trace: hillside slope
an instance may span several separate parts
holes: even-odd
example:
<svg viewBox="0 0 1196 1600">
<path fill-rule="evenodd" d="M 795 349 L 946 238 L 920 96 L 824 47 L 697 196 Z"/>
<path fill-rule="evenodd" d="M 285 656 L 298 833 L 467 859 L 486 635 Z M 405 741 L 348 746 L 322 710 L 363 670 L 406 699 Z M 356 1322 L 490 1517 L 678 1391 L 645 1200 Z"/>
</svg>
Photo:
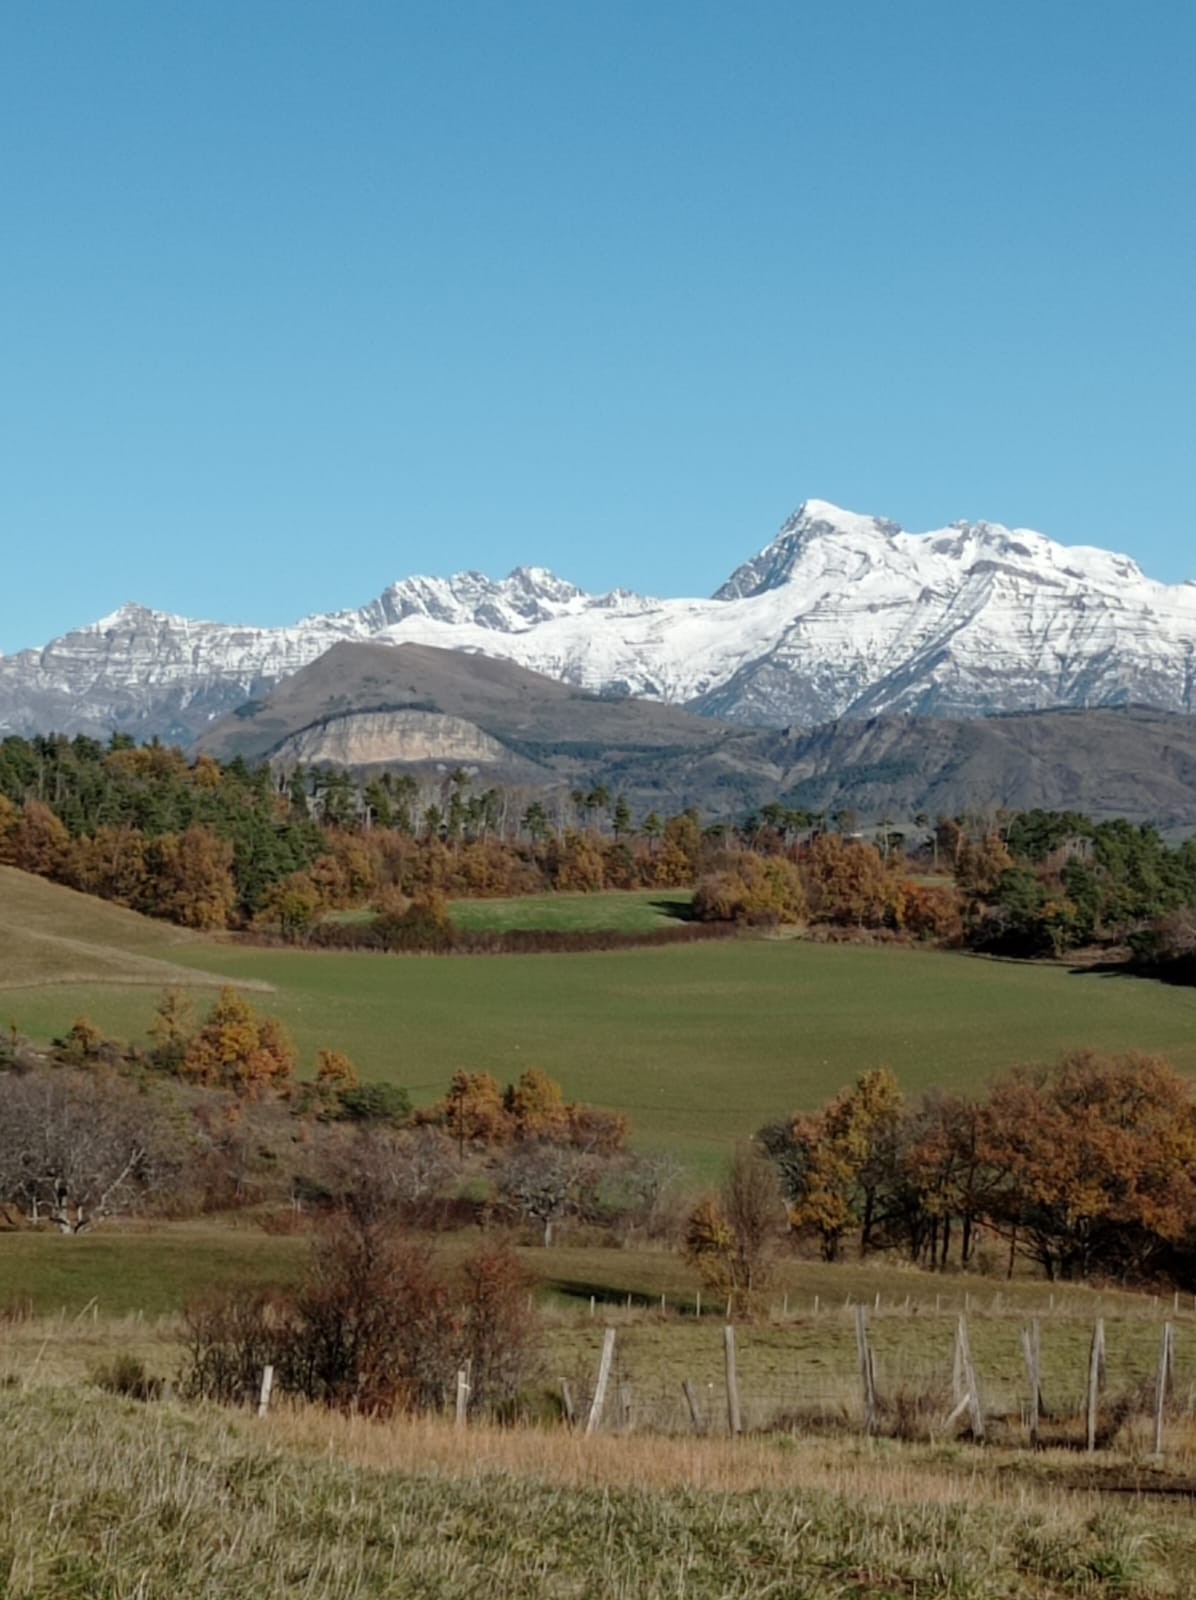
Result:
<svg viewBox="0 0 1196 1600">
<path fill-rule="evenodd" d="M 789 804 L 817 810 L 852 807 L 864 818 L 952 815 L 995 808 L 1080 810 L 1096 818 L 1119 817 L 1153 821 L 1170 830 L 1196 829 L 1196 719 L 1140 708 L 1032 713 L 967 720 L 890 717 L 862 721 L 845 720 L 796 739 L 779 739 L 770 751 L 783 772 L 782 787 Z"/>
<path fill-rule="evenodd" d="M 9 867 L 0 866 L 0 991 L 59 985 L 87 985 L 220 986 L 224 978 L 169 961 L 169 953 L 200 942 L 195 934 Z"/>
<path fill-rule="evenodd" d="M 462 765 L 482 782 L 549 790 L 601 782 L 625 794 L 637 810 L 695 805 L 712 816 L 734 816 L 779 797 L 795 808 L 829 812 L 849 806 L 865 820 L 990 809 L 1046 807 L 1157 821 L 1168 829 L 1196 828 L 1196 718 L 1137 708 L 1042 712 L 971 719 L 894 716 L 843 720 L 811 732 L 743 729 L 641 699 L 600 699 L 502 660 L 430 647 L 340 644 L 267 696 L 212 726 L 197 748 L 220 757 L 268 758 L 282 766 L 324 764 L 364 771 L 386 767 L 434 775 Z"/>
</svg>

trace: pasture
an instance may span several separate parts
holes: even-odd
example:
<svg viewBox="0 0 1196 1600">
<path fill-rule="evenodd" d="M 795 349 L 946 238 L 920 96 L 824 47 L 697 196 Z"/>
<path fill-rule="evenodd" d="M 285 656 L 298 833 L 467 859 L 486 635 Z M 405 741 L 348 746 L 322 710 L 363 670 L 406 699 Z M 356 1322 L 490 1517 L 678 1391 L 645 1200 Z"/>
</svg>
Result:
<svg viewBox="0 0 1196 1600">
<path fill-rule="evenodd" d="M 669 927 L 685 917 L 692 900 L 691 890 L 668 889 L 550 893 L 508 898 L 457 899 L 449 903 L 450 920 L 461 929 L 500 932 L 519 930 L 650 932 Z"/>
<path fill-rule="evenodd" d="M 734 1143 L 764 1122 L 820 1103 L 861 1072 L 881 1065 L 893 1068 L 908 1093 L 934 1086 L 967 1091 L 1013 1063 L 1051 1058 L 1066 1049 L 1163 1052 L 1182 1070 L 1196 1074 L 1196 991 L 1128 978 L 916 949 L 815 944 L 793 939 L 748 938 L 700 945 L 562 955 L 422 957 L 275 949 L 191 935 L 17 873 L 0 877 L 0 928 L 9 932 L 11 964 L 0 968 L 0 1020 L 46 1041 L 83 1013 L 121 1039 L 143 1039 L 161 986 L 175 980 L 210 986 L 226 981 L 259 992 L 254 1003 L 283 1017 L 308 1068 L 322 1045 L 346 1050 L 366 1079 L 399 1081 L 419 1104 L 439 1097 L 454 1070 L 489 1071 L 505 1083 L 536 1066 L 561 1081 L 567 1096 L 628 1112 L 638 1144 L 668 1148 L 702 1172 L 714 1172 Z M 110 960 L 82 975 L 68 960 L 39 978 L 43 937 L 82 939 Z M 627 916 L 643 915 L 659 895 L 627 896 Z M 588 896 L 554 898 L 580 916 Z M 500 916 L 511 902 L 474 902 Z M 603 916 L 617 896 L 592 897 Z"/>
<path fill-rule="evenodd" d="M 549 892 L 509 897 L 461 897 L 447 902 L 450 919 L 457 928 L 473 932 L 497 932 L 540 930 L 558 932 L 611 931 L 641 933 L 666 929 L 687 917 L 693 894 L 689 889 L 650 889 L 642 890 L 584 892 L 580 891 Z M 329 921 L 363 922 L 375 914 L 367 909 L 331 913 Z"/>
<path fill-rule="evenodd" d="M 934 1276 L 885 1264 L 832 1266 L 791 1260 L 782 1265 L 770 1318 L 738 1329 L 739 1379 L 747 1438 L 726 1439 L 721 1316 L 694 1317 L 693 1285 L 676 1257 L 648 1251 L 524 1250 L 525 1261 L 542 1269 L 545 1337 L 538 1424 L 457 1431 L 442 1417 L 373 1422 L 279 1402 L 269 1418 L 170 1401 L 145 1404 L 100 1393 L 95 1378 L 117 1356 L 136 1358 L 162 1379 L 177 1373 L 180 1355 L 161 1284 L 188 1291 L 195 1258 L 210 1272 L 291 1275 L 304 1241 L 204 1224 L 67 1239 L 0 1234 L 0 1272 L 39 1294 L 69 1294 L 57 1315 L 0 1318 L 0 1423 L 10 1447 L 0 1498 L 0 1535 L 9 1561 L 8 1594 L 28 1600 L 116 1593 L 241 1600 L 260 1595 L 478 1594 L 687 1596 L 692 1600 L 800 1593 L 813 1599 L 931 1594 L 970 1600 L 1110 1593 L 1136 1600 L 1183 1594 L 1196 1549 L 1190 1513 L 1196 1442 L 1190 1418 L 1196 1366 L 1196 1313 L 1146 1296 Z M 948 1408 L 954 1315 L 967 1302 L 976 1367 L 995 1441 L 982 1450 L 939 1432 L 926 1444 L 862 1438 L 852 1301 L 866 1303 L 881 1397 L 933 1393 L 938 1428 Z M 1017 1336 L 1026 1316 L 1042 1317 L 1043 1387 L 1062 1439 L 1075 1440 L 1093 1315 L 1105 1317 L 1109 1350 L 1105 1406 L 1115 1431 L 1095 1458 L 1066 1447 L 1028 1453 L 1017 1416 L 1026 1389 Z M 1164 1461 L 1152 1461 L 1146 1419 L 1117 1422 L 1119 1398 L 1148 1389 L 1163 1315 L 1176 1320 L 1176 1414 L 1169 1419 Z M 605 1324 L 616 1328 L 614 1382 L 603 1433 L 590 1441 L 563 1429 L 553 1407 L 562 1375 L 584 1405 Z M 694 1437 L 679 1385 L 691 1380 L 707 1437 Z M 115 1315 L 110 1307 L 130 1292 L 158 1310 Z M 659 1289 L 671 1296 L 665 1315 L 652 1303 Z"/>
<path fill-rule="evenodd" d="M 745 1427 L 765 1431 L 787 1416 L 839 1431 L 858 1427 L 859 1389 L 854 1307 L 865 1306 L 881 1396 L 936 1395 L 940 1417 L 948 1413 L 955 1319 L 966 1311 L 987 1413 L 1016 1421 L 1026 1388 L 1019 1331 L 1032 1316 L 1041 1319 L 1043 1396 L 1063 1424 L 1082 1409 L 1089 1342 L 1095 1317 L 1103 1317 L 1107 1335 L 1106 1401 L 1146 1392 L 1157 1363 L 1161 1323 L 1167 1317 L 1176 1325 L 1175 1397 L 1187 1416 L 1196 1404 L 1196 1300 L 1036 1280 L 929 1274 L 889 1258 L 830 1265 L 784 1253 L 778 1263 L 765 1315 L 738 1330 L 738 1363 Z M 41 1381 L 76 1384 L 116 1355 L 135 1353 L 158 1378 L 174 1377 L 180 1358 L 174 1319 L 187 1302 L 213 1288 L 295 1283 L 308 1259 L 308 1235 L 278 1237 L 253 1226 L 206 1221 L 107 1230 L 75 1239 L 37 1233 L 0 1233 L 0 1383 L 23 1375 L 32 1363 Z M 617 1330 L 615 1377 L 637 1427 L 666 1435 L 690 1430 L 680 1382 L 692 1380 L 712 1431 L 724 1429 L 722 1305 L 698 1294 L 698 1281 L 679 1255 L 665 1249 L 613 1249 L 566 1243 L 548 1250 L 524 1245 L 517 1251 L 535 1283 L 544 1321 L 544 1360 L 539 1406 L 551 1413 L 562 1374 L 580 1396 L 592 1385 L 605 1326 Z M 451 1261 L 476 1247 L 476 1235 L 454 1233 L 429 1238 L 434 1250 Z M 12 1312 L 21 1305 L 33 1313 L 29 1321 Z"/>
<path fill-rule="evenodd" d="M 284 1018 L 308 1064 L 322 1045 L 346 1050 L 366 1078 L 400 1081 L 419 1103 L 437 1098 L 456 1069 L 487 1070 L 506 1082 L 535 1065 L 558 1079 L 569 1096 L 626 1111 L 640 1144 L 666 1146 L 688 1161 L 707 1166 L 766 1121 L 819 1103 L 864 1070 L 887 1064 L 911 1093 L 933 1085 L 966 1090 L 1012 1064 L 1082 1047 L 1167 1053 L 1181 1070 L 1196 1071 L 1196 991 L 1047 967 L 990 962 L 955 954 L 747 940 L 691 947 L 568 955 L 436 958 L 305 952 L 195 943 L 172 950 L 174 962 L 198 975 L 271 989 L 256 1002 Z M 83 1012 L 120 1037 L 141 1037 L 157 998 L 153 988 L 94 983 L 13 990 L 4 996 L 4 1013 L 31 1035 L 45 1040 Z"/>
<path fill-rule="evenodd" d="M 205 972 L 175 965 L 173 955 L 198 937 L 184 929 L 152 921 L 126 909 L 67 889 L 8 867 L 0 866 L 0 992 L 57 985 L 84 986 L 197 985 L 209 988 L 217 980 Z"/>
</svg>

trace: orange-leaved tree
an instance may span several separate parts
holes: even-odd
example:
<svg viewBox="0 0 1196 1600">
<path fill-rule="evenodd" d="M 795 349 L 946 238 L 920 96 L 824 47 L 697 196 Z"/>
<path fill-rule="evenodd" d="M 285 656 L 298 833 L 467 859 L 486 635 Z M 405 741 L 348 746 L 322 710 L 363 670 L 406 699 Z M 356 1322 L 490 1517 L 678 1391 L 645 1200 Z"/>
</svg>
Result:
<svg viewBox="0 0 1196 1600">
<path fill-rule="evenodd" d="M 270 1090 L 287 1091 L 293 1080 L 296 1062 L 294 1049 L 279 1019 L 258 1016 L 243 995 L 226 986 L 186 1048 L 179 1066 L 180 1075 L 208 1086 L 227 1089 L 249 1098 Z"/>
</svg>

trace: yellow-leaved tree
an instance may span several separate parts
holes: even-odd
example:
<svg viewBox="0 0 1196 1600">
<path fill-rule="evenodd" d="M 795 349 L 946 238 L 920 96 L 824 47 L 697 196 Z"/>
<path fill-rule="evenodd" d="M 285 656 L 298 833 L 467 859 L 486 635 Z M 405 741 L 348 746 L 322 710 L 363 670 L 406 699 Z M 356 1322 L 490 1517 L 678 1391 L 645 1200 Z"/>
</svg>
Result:
<svg viewBox="0 0 1196 1600">
<path fill-rule="evenodd" d="M 187 1046 L 179 1067 L 180 1075 L 208 1086 L 227 1089 L 250 1098 L 270 1090 L 287 1091 L 293 1080 L 296 1062 L 294 1047 L 278 1018 L 257 1016 L 246 999 L 230 987 L 226 987 Z"/>
</svg>

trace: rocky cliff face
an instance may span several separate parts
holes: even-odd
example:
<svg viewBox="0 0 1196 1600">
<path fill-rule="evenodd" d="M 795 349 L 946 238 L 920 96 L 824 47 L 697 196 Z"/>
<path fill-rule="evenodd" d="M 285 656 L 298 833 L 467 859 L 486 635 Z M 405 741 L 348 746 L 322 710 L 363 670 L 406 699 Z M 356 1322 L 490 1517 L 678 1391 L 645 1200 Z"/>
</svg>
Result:
<svg viewBox="0 0 1196 1600">
<path fill-rule="evenodd" d="M 886 521 L 808 500 L 764 550 L 738 568 L 710 600 L 653 600 L 623 590 L 592 597 L 541 568 L 521 568 L 499 582 L 475 573 L 403 580 L 362 609 L 313 617 L 287 628 L 263 629 L 193 621 L 131 606 L 36 650 L 0 659 L 0 731 L 112 731 L 190 739 L 221 714 L 262 693 L 342 640 L 422 643 L 502 657 L 590 691 L 665 700 L 737 721 L 784 727 L 897 711 L 960 716 L 1046 707 L 1138 704 L 1189 712 L 1196 693 L 1196 586 L 1154 583 L 1128 558 L 1087 547 L 1063 547 L 1032 531 L 965 523 L 915 536 Z"/>
<path fill-rule="evenodd" d="M 348 713 L 303 730 L 280 743 L 272 758 L 281 766 L 331 766 L 355 768 L 433 763 L 474 768 L 511 764 L 508 749 L 465 719 L 430 712 L 408 711 Z"/>
</svg>

